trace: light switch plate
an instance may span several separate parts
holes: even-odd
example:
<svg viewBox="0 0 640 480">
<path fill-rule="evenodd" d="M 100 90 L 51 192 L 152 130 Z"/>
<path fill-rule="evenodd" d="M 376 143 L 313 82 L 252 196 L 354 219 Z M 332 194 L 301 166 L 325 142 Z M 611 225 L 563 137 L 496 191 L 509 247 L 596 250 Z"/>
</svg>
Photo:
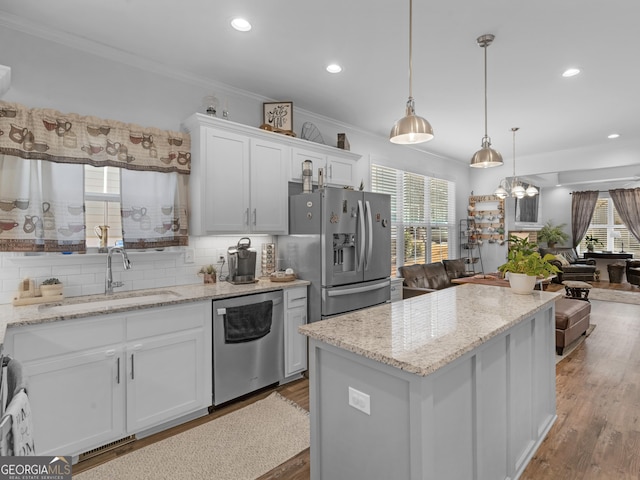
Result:
<svg viewBox="0 0 640 480">
<path fill-rule="evenodd" d="M 187 264 L 192 264 L 194 263 L 194 259 L 195 253 L 193 248 L 186 248 L 184 252 L 184 263 Z"/>
</svg>

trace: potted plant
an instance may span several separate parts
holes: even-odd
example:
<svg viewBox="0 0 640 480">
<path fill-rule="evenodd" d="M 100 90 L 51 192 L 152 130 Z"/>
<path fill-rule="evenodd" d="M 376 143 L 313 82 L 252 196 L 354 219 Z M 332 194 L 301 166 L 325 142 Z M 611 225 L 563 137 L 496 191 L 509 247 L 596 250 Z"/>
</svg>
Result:
<svg viewBox="0 0 640 480">
<path fill-rule="evenodd" d="M 59 279 L 55 278 L 50 278 L 45 280 L 41 284 L 40 289 L 41 295 L 46 297 L 51 296 L 62 295 L 63 291 L 63 286 Z"/>
<path fill-rule="evenodd" d="M 549 248 L 553 248 L 557 242 L 558 243 L 562 244 L 568 240 L 569 235 L 562 230 L 567 224 L 553 225 L 549 219 L 539 232 L 537 236 L 538 242 L 546 242 Z"/>
<path fill-rule="evenodd" d="M 536 245 L 532 243 L 526 238 L 522 238 L 510 236 L 509 240 L 510 246 L 506 263 L 498 267 L 499 272 L 507 273 L 511 288 L 515 293 L 522 294 L 528 294 L 532 292 L 535 286 L 536 280 L 548 277 L 559 272 L 558 268 L 548 261 L 556 258 L 551 254 L 547 254 L 543 257 L 536 250 Z"/>
<path fill-rule="evenodd" d="M 590 253 L 594 251 L 594 246 L 598 244 L 603 245 L 605 245 L 592 235 L 587 235 L 585 238 L 586 245 L 587 249 Z"/>
<path fill-rule="evenodd" d="M 209 264 L 204 266 L 199 270 L 198 274 L 203 276 L 205 284 L 211 284 L 216 283 L 216 269 L 213 264 Z"/>
</svg>

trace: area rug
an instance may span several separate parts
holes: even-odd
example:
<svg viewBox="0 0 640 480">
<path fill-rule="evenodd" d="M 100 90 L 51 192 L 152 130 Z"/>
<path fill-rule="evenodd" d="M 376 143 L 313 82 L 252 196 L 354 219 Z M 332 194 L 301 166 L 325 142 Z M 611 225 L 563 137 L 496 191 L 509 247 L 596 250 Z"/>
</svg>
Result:
<svg viewBox="0 0 640 480">
<path fill-rule="evenodd" d="M 564 348 L 562 355 L 556 355 L 556 364 L 568 357 L 571 353 L 575 351 L 575 349 L 583 343 L 588 336 L 592 333 L 596 326 L 595 324 L 590 324 L 585 335 L 582 335 L 568 346 Z"/>
<path fill-rule="evenodd" d="M 275 392 L 264 399 L 202 425 L 122 456 L 72 477 L 79 480 L 147 480 L 171 479 L 192 480 L 210 479 L 221 480 L 254 480 L 310 446 L 309 413 Z"/>
<path fill-rule="evenodd" d="M 640 305 L 640 289 L 636 292 L 620 291 L 607 289 L 591 288 L 589 292 L 589 300 L 596 300 Z"/>
</svg>

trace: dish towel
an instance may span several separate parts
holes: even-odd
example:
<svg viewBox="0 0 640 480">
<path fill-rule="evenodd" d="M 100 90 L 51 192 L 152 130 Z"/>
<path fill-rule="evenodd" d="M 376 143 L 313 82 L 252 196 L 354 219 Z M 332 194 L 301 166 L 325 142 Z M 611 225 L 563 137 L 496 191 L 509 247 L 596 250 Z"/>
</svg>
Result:
<svg viewBox="0 0 640 480">
<path fill-rule="evenodd" d="M 270 331 L 272 320 L 272 311 L 273 305 L 272 300 L 244 306 L 234 307 L 227 307 L 224 319 L 225 343 L 238 343 L 252 341 L 266 336 Z"/>
<path fill-rule="evenodd" d="M 10 416 L 12 420 L 12 428 L 11 426 L 13 456 L 32 456 L 36 455 L 34 447 L 32 414 L 28 397 L 25 391 L 21 389 L 12 399 L 5 412 L 5 416 Z"/>
</svg>

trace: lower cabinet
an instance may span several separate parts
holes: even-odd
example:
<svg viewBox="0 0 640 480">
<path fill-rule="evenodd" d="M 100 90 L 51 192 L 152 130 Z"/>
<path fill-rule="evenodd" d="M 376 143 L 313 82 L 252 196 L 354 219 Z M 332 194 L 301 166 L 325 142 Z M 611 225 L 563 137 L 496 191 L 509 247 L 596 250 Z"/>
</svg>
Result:
<svg viewBox="0 0 640 480">
<path fill-rule="evenodd" d="M 284 289 L 284 300 L 285 304 L 284 317 L 285 346 L 284 351 L 284 375 L 286 379 L 307 369 L 307 337 L 298 332 L 298 327 L 307 323 L 307 286 L 299 287 Z"/>
<path fill-rule="evenodd" d="M 205 301 L 109 315 L 28 326 L 8 328 L 4 345 L 6 353 L 21 361 L 29 382 L 28 390 L 34 421 L 34 441 L 37 455 L 76 455 L 128 436 L 199 411 L 205 412 L 211 401 L 211 301 Z"/>
</svg>

